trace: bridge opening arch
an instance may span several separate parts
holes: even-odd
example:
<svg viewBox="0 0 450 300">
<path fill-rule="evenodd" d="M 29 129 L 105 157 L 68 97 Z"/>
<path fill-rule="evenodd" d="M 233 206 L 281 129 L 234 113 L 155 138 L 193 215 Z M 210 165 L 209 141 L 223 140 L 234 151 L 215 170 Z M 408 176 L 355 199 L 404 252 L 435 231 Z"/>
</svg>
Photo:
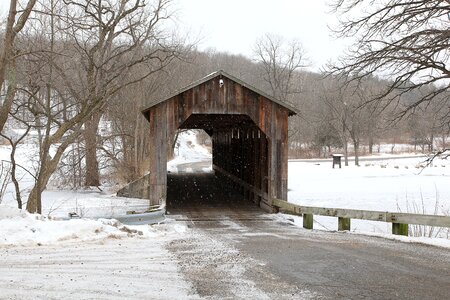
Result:
<svg viewBox="0 0 450 300">
<path fill-rule="evenodd" d="M 268 178 L 269 162 L 268 151 L 270 142 L 266 135 L 248 115 L 238 114 L 191 114 L 182 125 L 181 123 L 180 130 L 201 129 L 209 135 L 211 140 L 212 171 L 205 174 L 204 170 L 208 168 L 204 162 L 197 162 L 180 165 L 174 173 L 168 170 L 167 183 L 167 210 L 173 212 L 197 210 L 198 205 L 215 209 L 225 209 L 248 204 L 242 202 L 243 198 L 251 201 L 260 206 L 262 201 L 268 202 Z"/>
</svg>

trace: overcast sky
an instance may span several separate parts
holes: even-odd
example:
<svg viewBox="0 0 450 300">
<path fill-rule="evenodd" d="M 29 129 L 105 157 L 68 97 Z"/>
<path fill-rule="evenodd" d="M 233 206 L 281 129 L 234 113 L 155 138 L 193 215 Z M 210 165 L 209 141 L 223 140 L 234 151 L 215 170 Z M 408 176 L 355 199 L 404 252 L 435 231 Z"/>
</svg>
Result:
<svg viewBox="0 0 450 300">
<path fill-rule="evenodd" d="M 330 9 L 327 5 L 329 0 L 228 0 L 221 1 L 201 0 L 175 0 L 178 7 L 178 21 L 193 33 L 199 34 L 203 39 L 199 49 L 211 47 L 221 51 L 227 51 L 233 53 L 238 53 L 248 56 L 252 56 L 252 47 L 256 39 L 266 33 L 277 34 L 289 39 L 297 39 L 301 41 L 314 69 L 318 68 L 329 60 L 337 57 L 345 48 L 345 41 L 337 40 L 332 37 L 328 26 L 332 26 L 337 23 L 336 17 L 329 13 Z"/>
<path fill-rule="evenodd" d="M 334 39 L 328 27 L 336 23 L 336 16 L 327 12 L 331 9 L 326 4 L 331 0 L 213 0 L 174 0 L 173 7 L 176 11 L 178 27 L 183 30 L 201 38 L 200 49 L 213 48 L 219 51 L 225 51 L 236 54 L 242 54 L 251 58 L 253 45 L 256 39 L 266 33 L 276 34 L 289 39 L 298 39 L 302 43 L 313 69 L 317 70 L 330 59 L 336 58 L 345 48 L 345 41 Z M 0 8 L 4 19 L 9 1 L 0 0 Z"/>
</svg>

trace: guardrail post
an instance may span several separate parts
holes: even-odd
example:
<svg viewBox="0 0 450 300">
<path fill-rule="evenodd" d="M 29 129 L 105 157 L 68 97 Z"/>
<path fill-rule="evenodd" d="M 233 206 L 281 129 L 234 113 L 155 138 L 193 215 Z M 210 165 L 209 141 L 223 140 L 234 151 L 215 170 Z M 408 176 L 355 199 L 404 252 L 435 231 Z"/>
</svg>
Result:
<svg viewBox="0 0 450 300">
<path fill-rule="evenodd" d="M 350 231 L 351 223 L 351 219 L 349 218 L 342 217 L 338 217 L 338 231 L 346 231 L 344 230 Z"/>
<path fill-rule="evenodd" d="M 392 223 L 392 234 L 397 235 L 409 236 L 408 235 L 408 224 L 396 223 Z"/>
<path fill-rule="evenodd" d="M 313 229 L 313 214 L 303 214 L 303 228 L 308 229 Z"/>
</svg>

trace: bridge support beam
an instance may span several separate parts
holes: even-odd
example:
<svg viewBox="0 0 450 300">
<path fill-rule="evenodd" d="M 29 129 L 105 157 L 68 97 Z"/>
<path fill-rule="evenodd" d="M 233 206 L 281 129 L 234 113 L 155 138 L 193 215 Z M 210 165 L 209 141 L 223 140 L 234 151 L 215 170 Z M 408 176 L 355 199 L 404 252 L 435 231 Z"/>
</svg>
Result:
<svg viewBox="0 0 450 300">
<path fill-rule="evenodd" d="M 313 214 L 303 214 L 303 228 L 308 229 L 313 229 Z"/>
<path fill-rule="evenodd" d="M 351 219 L 349 218 L 339 217 L 338 220 L 338 231 L 350 231 L 351 223 Z"/>
</svg>

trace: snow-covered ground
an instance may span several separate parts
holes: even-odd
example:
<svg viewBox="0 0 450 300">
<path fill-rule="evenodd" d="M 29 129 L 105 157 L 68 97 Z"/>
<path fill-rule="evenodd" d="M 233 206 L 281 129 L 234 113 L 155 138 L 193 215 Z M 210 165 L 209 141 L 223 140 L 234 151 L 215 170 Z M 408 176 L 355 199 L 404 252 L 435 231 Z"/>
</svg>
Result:
<svg viewBox="0 0 450 300">
<path fill-rule="evenodd" d="M 84 219 L 65 221 L 53 220 L 2 205 L 0 209 L 0 299 L 169 299 L 198 299 L 191 285 L 181 275 L 177 261 L 171 259 L 171 255 L 165 247 L 168 242 L 185 234 L 187 227 L 174 222 L 158 225 L 125 226 L 114 220 L 90 220 Z"/>
<path fill-rule="evenodd" d="M 66 218 L 69 213 L 76 212 L 80 217 L 101 218 L 107 218 L 119 215 L 124 214 L 128 211 L 141 211 L 148 208 L 148 201 L 141 199 L 124 198 L 115 196 L 116 187 L 103 186 L 101 190 L 95 188 L 80 190 L 69 190 L 59 189 L 49 184 L 50 188 L 44 191 L 42 195 L 42 215 L 51 217 Z M 17 170 L 24 207 L 29 193 L 34 184 L 34 179 L 28 172 L 34 173 L 36 166 L 36 146 L 32 141 L 18 146 L 16 156 L 16 160 L 20 166 Z M 17 203 L 15 199 L 15 190 L 13 184 L 9 181 L 3 196 L 0 201 L 0 205 L 13 207 L 17 207 Z M 10 147 L 4 145 L 0 147 L 0 158 L 6 167 L 8 166 Z"/>
<path fill-rule="evenodd" d="M 60 242 L 69 241 L 81 241 L 100 240 L 113 237 L 118 238 L 134 235 L 145 237 L 155 236 L 150 230 L 152 228 L 148 226 L 125 226 L 113 219 L 100 219 L 96 220 L 82 219 L 60 220 L 51 219 L 38 214 L 30 214 L 23 210 L 7 206 L 0 206 L 0 245 L 13 246 L 42 245 L 55 244 Z"/>
<path fill-rule="evenodd" d="M 351 164 L 347 167 L 332 169 L 331 161 L 293 161 L 289 163 L 289 187 L 288 197 L 289 201 L 300 205 L 337 208 L 345 208 L 384 211 L 450 215 L 450 161 L 446 160 L 436 159 L 431 166 L 425 167 L 424 157 L 405 158 L 401 156 L 385 156 L 373 161 L 362 161 L 360 168 Z M 358 220 L 352 220 L 352 230 L 360 232 L 387 233 L 391 231 L 391 223 L 373 222 Z M 315 217 L 317 227 L 336 231 L 337 225 L 337 219 L 332 217 Z M 441 230 L 440 236 L 448 237 L 448 230 Z M 437 228 L 433 233 L 437 233 Z"/>
<path fill-rule="evenodd" d="M 168 162 L 167 168 L 168 172 L 174 173 L 178 173 L 178 166 L 184 164 L 195 162 L 209 161 L 213 158 L 209 150 L 204 147 L 198 144 L 197 139 L 196 130 L 189 130 L 180 132 L 177 139 L 174 151 L 175 158 Z M 212 166 L 204 169 L 205 172 L 208 172 L 212 170 Z"/>
</svg>

